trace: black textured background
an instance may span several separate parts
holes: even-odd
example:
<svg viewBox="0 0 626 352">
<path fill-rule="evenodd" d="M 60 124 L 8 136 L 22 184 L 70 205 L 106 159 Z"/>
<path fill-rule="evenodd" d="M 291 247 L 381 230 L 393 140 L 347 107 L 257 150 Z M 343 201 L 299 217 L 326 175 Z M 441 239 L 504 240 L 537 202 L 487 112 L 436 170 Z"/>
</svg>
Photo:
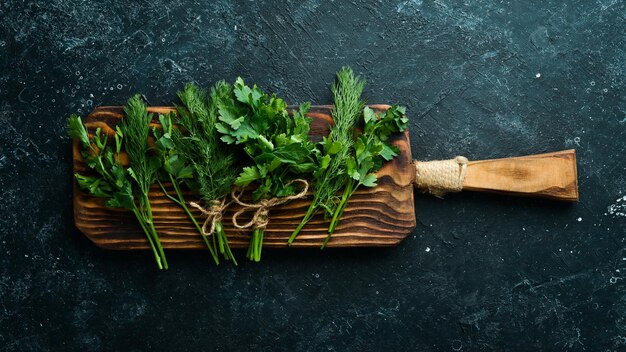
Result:
<svg viewBox="0 0 626 352">
<path fill-rule="evenodd" d="M 291 1 L 286 3 L 239 1 L 4 1 L 0 5 L 0 350 L 209 350 L 420 350 L 424 351 L 521 350 L 626 351 L 626 176 L 624 164 L 626 130 L 625 77 L 625 4 L 618 0 L 541 1 L 531 5 L 524 1 Z M 168 253 L 172 270 L 159 273 L 149 253 L 114 253 L 97 249 L 76 230 L 72 221 L 70 140 L 65 135 L 65 120 L 71 112 L 87 113 L 97 105 L 120 105 L 134 92 L 143 92 L 151 104 L 170 104 L 175 91 L 191 80 L 206 86 L 217 79 L 234 80 L 237 74 L 285 97 L 288 102 L 330 103 L 329 85 L 341 65 L 350 65 L 369 80 L 365 95 L 371 103 L 404 103 L 409 109 L 413 156 L 423 159 L 447 158 L 460 154 L 476 159 L 531 154 L 573 148 L 577 150 L 581 200 L 577 205 L 479 194 L 457 194 L 444 199 L 416 196 L 417 228 L 399 247 L 387 249 L 266 251 L 261 264 L 247 263 L 239 250 L 240 267 L 210 265 L 207 252 Z"/>
</svg>

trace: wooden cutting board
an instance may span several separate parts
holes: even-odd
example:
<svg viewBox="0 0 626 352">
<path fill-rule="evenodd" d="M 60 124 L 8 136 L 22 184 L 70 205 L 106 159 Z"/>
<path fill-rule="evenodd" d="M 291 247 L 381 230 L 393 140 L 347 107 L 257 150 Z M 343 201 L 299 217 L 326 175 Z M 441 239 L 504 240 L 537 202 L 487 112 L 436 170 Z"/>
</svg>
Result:
<svg viewBox="0 0 626 352">
<path fill-rule="evenodd" d="M 378 187 L 359 189 L 349 203 L 328 247 L 391 246 L 398 244 L 411 232 L 416 222 L 413 199 L 413 182 L 418 190 L 440 196 L 436 183 L 445 180 L 447 192 L 464 190 L 543 198 L 571 202 L 579 201 L 575 150 L 569 150 L 526 156 L 487 160 L 469 161 L 463 157 L 442 161 L 412 162 L 408 131 L 392 136 L 391 142 L 400 150 L 399 156 L 378 171 Z M 76 226 L 95 244 L 104 248 L 121 250 L 148 249 L 148 243 L 132 214 L 126 210 L 105 208 L 103 201 L 80 190 L 74 181 L 74 213 Z M 154 185 L 150 194 L 155 224 L 164 247 L 171 249 L 204 249 L 205 244 L 182 210 L 162 193 L 159 187 Z M 286 247 L 287 240 L 304 215 L 311 198 L 310 194 L 305 198 L 272 208 L 264 242 L 265 247 Z M 91 133 L 99 126 L 103 132 L 112 134 L 123 115 L 122 107 L 98 107 L 84 121 Z M 299 247 L 319 247 L 325 238 L 328 222 L 318 213 L 301 232 L 293 245 Z M 316 140 L 327 134 L 331 123 L 330 106 L 313 106 L 309 115 L 313 120 L 311 127 L 311 139 Z M 241 208 L 235 204 L 226 210 L 223 223 L 232 247 L 247 247 L 250 233 L 235 229 L 229 219 Z M 91 172 L 82 161 L 77 140 L 73 143 L 74 172 L 86 174 Z M 156 115 L 171 112 L 174 107 L 152 107 L 147 110 Z M 380 112 L 388 109 L 388 105 L 371 105 L 373 109 Z M 186 197 L 188 201 L 199 201 L 190 192 Z M 198 210 L 192 209 L 198 221 L 202 218 Z M 240 223 L 245 223 L 250 217 L 241 216 Z M 452 189 L 448 188 L 451 180 L 454 185 Z"/>
<path fill-rule="evenodd" d="M 416 224 L 413 195 L 413 182 L 415 175 L 412 161 L 408 131 L 392 137 L 391 142 L 400 149 L 399 156 L 384 165 L 378 173 L 378 186 L 374 188 L 361 187 L 351 199 L 336 230 L 328 244 L 329 247 L 380 246 L 395 246 L 410 233 Z M 80 190 L 74 181 L 74 217 L 77 228 L 99 247 L 118 250 L 150 249 L 148 243 L 132 213 L 121 209 L 105 208 L 103 200 Z M 206 249 L 206 245 L 181 208 L 165 197 L 156 184 L 150 192 L 150 196 L 155 224 L 164 249 Z M 310 193 L 306 198 L 273 208 L 270 212 L 270 221 L 267 227 L 263 247 L 287 247 L 287 240 L 304 215 L 311 199 Z M 122 107 L 97 107 L 84 121 L 91 134 L 98 126 L 105 132 L 112 134 L 123 115 Z M 317 214 L 303 229 L 292 246 L 299 247 L 319 247 L 325 238 L 328 225 L 322 214 Z M 309 115 L 313 120 L 311 127 L 311 136 L 315 141 L 327 134 L 332 120 L 330 113 L 331 106 L 312 106 Z M 235 229 L 229 220 L 240 207 L 234 204 L 224 214 L 224 227 L 232 248 L 247 248 L 250 236 L 248 232 Z M 84 174 L 90 171 L 82 161 L 78 141 L 73 141 L 73 171 Z M 174 107 L 151 107 L 147 109 L 156 116 L 173 111 Z M 369 106 L 378 111 L 385 111 L 390 106 L 384 105 Z M 192 208 L 197 220 L 203 219 L 200 212 Z M 199 201 L 189 193 L 187 201 Z M 250 219 L 242 216 L 240 222 Z"/>
</svg>

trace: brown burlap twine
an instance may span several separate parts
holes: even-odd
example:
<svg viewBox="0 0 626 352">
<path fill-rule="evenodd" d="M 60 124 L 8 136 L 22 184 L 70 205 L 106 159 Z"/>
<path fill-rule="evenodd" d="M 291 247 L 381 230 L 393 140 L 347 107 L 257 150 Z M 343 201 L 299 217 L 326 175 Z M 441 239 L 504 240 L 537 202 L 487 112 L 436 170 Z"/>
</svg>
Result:
<svg viewBox="0 0 626 352">
<path fill-rule="evenodd" d="M 206 217 L 206 218 L 202 226 L 202 234 L 205 236 L 211 236 L 215 232 L 216 224 L 222 220 L 222 216 L 224 209 L 228 207 L 231 202 L 228 203 L 227 204 L 223 198 L 221 201 L 215 200 L 208 202 L 209 207 L 204 208 L 195 202 L 190 202 L 189 205 L 201 211 Z M 210 224 L 209 230 L 207 232 L 207 226 Z"/>
<path fill-rule="evenodd" d="M 265 228 L 269 222 L 268 214 L 271 207 L 286 203 L 286 202 L 304 197 L 308 190 L 309 185 L 307 181 L 303 179 L 294 179 L 286 185 L 290 185 L 297 182 L 302 184 L 303 186 L 302 190 L 297 194 L 291 196 L 270 198 L 271 199 L 264 199 L 256 203 L 246 203 L 240 200 L 243 193 L 243 189 L 239 189 L 239 194 L 236 194 L 237 190 L 233 189 L 231 195 L 234 202 L 242 206 L 242 208 L 233 215 L 232 220 L 234 226 L 239 229 L 256 228 Z M 255 209 L 252 219 L 248 223 L 241 225 L 238 223 L 237 219 L 241 214 Z"/>
<path fill-rule="evenodd" d="M 462 156 L 458 156 L 453 159 L 447 160 L 440 160 L 424 162 L 418 161 L 414 161 L 416 175 L 414 183 L 415 188 L 425 193 L 429 193 L 440 198 L 447 193 L 452 192 L 457 192 L 462 190 L 462 186 L 466 171 L 468 159 Z"/>
</svg>

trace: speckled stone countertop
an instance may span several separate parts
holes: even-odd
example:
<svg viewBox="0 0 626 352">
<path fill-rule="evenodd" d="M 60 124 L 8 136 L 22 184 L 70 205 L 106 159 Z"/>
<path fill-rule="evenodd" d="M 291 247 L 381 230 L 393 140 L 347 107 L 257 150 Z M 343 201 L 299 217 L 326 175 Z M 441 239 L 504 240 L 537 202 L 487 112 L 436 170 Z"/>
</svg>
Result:
<svg viewBox="0 0 626 352">
<path fill-rule="evenodd" d="M 419 350 L 424 351 L 547 350 L 626 351 L 626 201 L 625 4 L 621 1 L 543 1 L 533 5 L 512 1 L 302 1 L 276 2 L 194 1 L 4 1 L 0 6 L 0 351 L 127 351 L 154 350 L 339 351 Z M 581 202 L 572 204 L 471 193 L 452 195 L 443 200 L 417 194 L 415 202 L 418 224 L 411 236 L 395 249 L 267 250 L 260 265 L 246 262 L 239 250 L 240 267 L 210 265 L 205 252 L 169 252 L 171 271 L 158 272 L 149 253 L 117 253 L 97 249 L 73 227 L 71 149 L 65 126 L 67 115 L 76 112 L 84 115 L 97 105 L 121 105 L 131 94 L 141 91 L 152 105 L 170 105 L 177 89 L 190 80 L 205 85 L 222 78 L 231 81 L 238 75 L 286 98 L 289 103 L 330 104 L 329 85 L 341 65 L 350 65 L 368 80 L 365 95 L 369 103 L 402 103 L 408 105 L 413 156 L 425 160 L 464 155 L 476 160 L 576 148 Z"/>
</svg>

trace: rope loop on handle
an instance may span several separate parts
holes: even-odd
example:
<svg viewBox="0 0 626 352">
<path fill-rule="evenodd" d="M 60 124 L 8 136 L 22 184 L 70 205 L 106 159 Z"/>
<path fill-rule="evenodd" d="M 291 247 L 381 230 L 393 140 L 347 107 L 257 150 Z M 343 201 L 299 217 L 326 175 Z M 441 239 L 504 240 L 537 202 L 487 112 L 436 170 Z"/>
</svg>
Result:
<svg viewBox="0 0 626 352">
<path fill-rule="evenodd" d="M 420 191 L 424 193 L 429 193 L 437 197 L 441 198 L 446 194 L 452 192 L 457 192 L 461 191 L 466 172 L 468 161 L 467 157 L 458 156 L 453 159 L 422 162 L 420 161 L 414 161 L 415 171 L 415 176 L 414 186 Z"/>
</svg>

